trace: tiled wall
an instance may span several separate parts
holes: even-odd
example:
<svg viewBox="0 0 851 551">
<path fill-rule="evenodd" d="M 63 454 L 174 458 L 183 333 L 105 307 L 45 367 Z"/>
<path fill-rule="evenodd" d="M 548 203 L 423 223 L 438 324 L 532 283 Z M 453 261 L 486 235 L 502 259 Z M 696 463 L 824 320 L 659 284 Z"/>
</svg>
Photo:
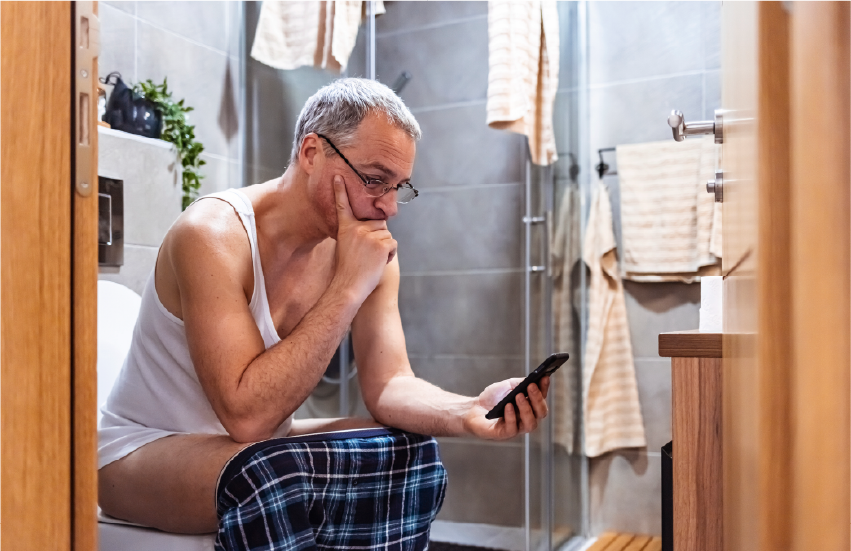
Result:
<svg viewBox="0 0 851 551">
<path fill-rule="evenodd" d="M 122 180 L 124 185 L 123 203 L 125 207 L 123 214 L 124 263 L 121 268 L 102 268 L 98 278 L 120 283 L 141 295 L 149 275 L 155 264 L 158 248 L 170 226 L 180 213 L 182 203 L 181 172 L 176 162 L 176 151 L 172 145 L 160 140 L 149 139 L 110 129 L 99 127 L 99 148 L 98 175 Z"/>
<path fill-rule="evenodd" d="M 401 270 L 400 306 L 410 360 L 417 375 L 450 391 L 474 396 L 490 383 L 523 373 L 521 227 L 523 189 L 524 141 L 520 136 L 489 129 L 485 122 L 488 65 L 487 6 L 485 2 L 387 2 L 387 13 L 377 19 L 376 58 L 378 79 L 390 85 L 404 69 L 413 75 L 401 96 L 420 122 L 423 133 L 411 182 L 422 192 L 412 204 L 400 206 L 399 216 L 391 223 L 391 231 L 398 241 Z M 438 519 L 519 527 L 523 525 L 522 442 L 492 443 L 461 439 L 441 439 L 441 452 L 449 474 L 448 495 Z"/>
<path fill-rule="evenodd" d="M 99 73 L 102 78 L 112 71 L 119 71 L 127 85 L 150 78 L 159 83 L 167 77 L 170 89 L 176 98 L 185 98 L 186 104 L 196 109 L 189 115 L 190 123 L 196 125 L 196 136 L 205 148 L 201 194 L 241 186 L 243 169 L 240 157 L 240 147 L 244 123 L 240 120 L 240 47 L 242 20 L 242 7 L 239 2 L 104 1 L 99 3 L 99 15 L 101 23 L 101 52 L 99 60 Z M 128 240 L 125 244 L 125 264 L 121 269 L 120 279 L 127 282 L 144 281 L 152 268 L 159 243 L 135 243 Z M 134 213 L 141 219 L 160 216 L 159 212 L 142 212 L 143 206 L 125 202 L 125 210 Z"/>
<path fill-rule="evenodd" d="M 687 120 L 710 119 L 715 108 L 720 107 L 720 2 L 589 2 L 589 105 L 591 153 L 596 157 L 597 149 L 622 144 L 671 139 L 671 132 L 665 121 L 672 108 L 683 110 Z M 697 328 L 700 293 L 699 285 L 625 282 L 626 300 L 641 403 L 648 440 L 647 450 L 610 454 L 591 460 L 590 479 L 591 533 L 596 534 L 608 530 L 660 535 L 660 447 L 671 439 L 671 394 L 670 359 L 658 357 L 658 333 Z M 620 237 L 618 180 L 616 176 L 606 178 L 615 211 L 616 234 Z M 616 171 L 616 162 L 607 161 Z"/>
</svg>

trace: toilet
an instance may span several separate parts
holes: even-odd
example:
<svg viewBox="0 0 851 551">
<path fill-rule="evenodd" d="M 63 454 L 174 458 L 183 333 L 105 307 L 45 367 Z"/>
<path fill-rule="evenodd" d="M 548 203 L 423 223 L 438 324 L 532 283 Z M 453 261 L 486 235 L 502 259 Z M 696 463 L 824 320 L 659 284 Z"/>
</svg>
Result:
<svg viewBox="0 0 851 551">
<path fill-rule="evenodd" d="M 103 404 L 118 376 L 130 346 L 133 331 L 141 304 L 141 297 L 129 288 L 114 282 L 99 280 L 98 285 L 98 332 L 97 339 L 98 405 Z M 172 534 L 149 528 L 134 525 L 107 516 L 98 510 L 99 551 L 214 551 L 215 534 L 192 535 Z M 98 410 L 98 421 L 102 416 Z"/>
</svg>

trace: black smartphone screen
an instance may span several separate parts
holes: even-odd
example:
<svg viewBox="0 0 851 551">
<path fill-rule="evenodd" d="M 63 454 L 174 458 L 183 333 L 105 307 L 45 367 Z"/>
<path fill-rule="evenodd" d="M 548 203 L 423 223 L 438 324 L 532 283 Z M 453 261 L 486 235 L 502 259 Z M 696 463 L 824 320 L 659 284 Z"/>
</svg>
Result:
<svg viewBox="0 0 851 551">
<path fill-rule="evenodd" d="M 514 404 L 515 397 L 522 392 L 528 399 L 527 389 L 530 384 L 536 383 L 545 376 L 552 374 L 567 361 L 569 357 L 569 353 L 554 353 L 545 360 L 516 387 L 491 410 L 486 415 L 486 419 L 495 419 L 503 417 L 505 406 L 510 403 Z"/>
</svg>

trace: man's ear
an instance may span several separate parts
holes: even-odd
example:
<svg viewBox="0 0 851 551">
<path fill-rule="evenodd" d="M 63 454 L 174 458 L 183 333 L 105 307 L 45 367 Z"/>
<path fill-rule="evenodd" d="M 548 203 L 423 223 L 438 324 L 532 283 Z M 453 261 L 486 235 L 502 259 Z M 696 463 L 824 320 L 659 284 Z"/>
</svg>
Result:
<svg viewBox="0 0 851 551">
<path fill-rule="evenodd" d="M 298 161 L 301 168 L 308 174 L 312 174 L 316 168 L 320 157 L 325 157 L 320 153 L 321 145 L 320 138 L 315 134 L 308 134 L 303 140 L 299 152 Z"/>
</svg>

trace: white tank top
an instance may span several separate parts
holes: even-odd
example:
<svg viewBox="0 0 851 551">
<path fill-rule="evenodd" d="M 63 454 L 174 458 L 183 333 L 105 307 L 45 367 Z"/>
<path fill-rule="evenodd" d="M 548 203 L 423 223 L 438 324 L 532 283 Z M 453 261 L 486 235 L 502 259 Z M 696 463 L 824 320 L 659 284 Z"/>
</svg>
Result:
<svg viewBox="0 0 851 551">
<path fill-rule="evenodd" d="M 153 270 L 143 291 L 139 316 L 135 326 L 131 345 L 121 371 L 102 409 L 103 416 L 98 429 L 98 469 L 123 457 L 150 442 L 174 434 L 228 434 L 214 412 L 200 384 L 189 354 L 184 322 L 167 311 L 158 298 Z M 257 232 L 253 208 L 248 198 L 240 191 L 232 189 L 206 196 L 200 199 L 216 198 L 229 203 L 237 213 L 247 232 L 251 249 L 254 279 L 254 288 L 249 308 L 267 349 L 280 341 L 270 313 L 257 242 Z M 288 434 L 291 424 L 291 416 L 276 431 L 273 437 L 282 437 Z"/>
</svg>

